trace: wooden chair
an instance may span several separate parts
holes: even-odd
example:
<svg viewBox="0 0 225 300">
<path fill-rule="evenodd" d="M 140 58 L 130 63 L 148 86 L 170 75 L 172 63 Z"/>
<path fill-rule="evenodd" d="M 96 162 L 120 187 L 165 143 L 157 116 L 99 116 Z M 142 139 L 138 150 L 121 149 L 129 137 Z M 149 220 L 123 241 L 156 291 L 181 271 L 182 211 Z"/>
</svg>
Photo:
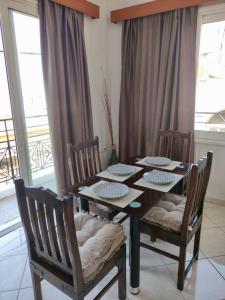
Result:
<svg viewBox="0 0 225 300">
<path fill-rule="evenodd" d="M 96 174 L 102 171 L 99 150 L 99 141 L 97 136 L 92 140 L 88 140 L 74 146 L 72 144 L 68 144 L 67 147 L 68 159 L 70 174 L 71 182 L 71 186 L 68 191 L 72 193 L 77 196 L 79 189 L 88 184 L 92 182 Z M 81 208 L 86 211 L 89 211 L 89 209 L 95 214 L 107 219 L 112 220 L 114 216 L 118 214 L 118 211 L 110 209 L 102 205 L 91 203 L 84 199 L 80 199 L 81 201 Z"/>
<path fill-rule="evenodd" d="M 191 159 L 190 155 L 191 153 L 191 146 L 193 137 L 193 133 L 191 132 L 187 133 L 183 133 L 178 131 L 171 131 L 173 130 L 163 131 L 161 130 L 159 134 L 159 154 L 160 156 L 164 156 L 176 161 L 180 161 L 185 163 L 189 163 Z"/>
<path fill-rule="evenodd" d="M 62 199 L 49 190 L 44 189 L 40 187 L 25 187 L 22 179 L 16 179 L 15 184 L 18 203 L 22 222 L 27 240 L 29 257 L 35 300 L 42 300 L 41 284 L 41 280 L 45 279 L 71 298 L 72 299 L 83 300 L 86 295 L 111 271 L 113 267 L 117 266 L 118 272 L 113 278 L 99 293 L 94 299 L 100 299 L 111 286 L 118 280 L 119 299 L 126 299 L 126 248 L 124 242 L 124 236 L 121 225 L 109 223 L 105 221 L 101 221 L 97 218 L 83 213 L 73 214 L 73 201 L 71 197 L 65 197 Z M 83 264 L 83 259 L 85 262 L 85 250 L 84 246 L 92 241 L 95 248 L 98 247 L 99 239 L 93 240 L 94 235 L 86 241 L 84 245 L 79 246 L 79 238 L 81 231 L 77 235 L 75 225 L 79 217 L 83 222 L 85 218 L 92 219 L 96 222 L 104 222 L 104 226 L 121 226 L 120 242 L 115 250 L 110 257 L 94 270 L 92 276 L 88 280 L 85 276 L 88 270 Z M 92 260 L 88 265 L 92 267 L 97 264 L 98 254 L 97 258 Z M 95 250 L 100 252 L 102 248 Z"/>
<path fill-rule="evenodd" d="M 165 194 L 156 206 L 153 207 L 141 220 L 141 232 L 152 235 L 156 238 L 178 246 L 180 249 L 179 256 L 177 256 L 144 243 L 140 243 L 141 246 L 178 261 L 178 277 L 177 286 L 179 290 L 183 290 L 184 282 L 186 276 L 191 267 L 193 262 L 198 259 L 203 209 L 204 200 L 210 175 L 213 153 L 208 151 L 207 157 L 201 159 L 197 164 L 193 165 L 191 172 L 190 181 L 187 192 L 187 197 L 173 194 Z M 188 244 L 195 235 L 194 242 L 193 257 L 185 270 L 186 251 Z"/>
</svg>

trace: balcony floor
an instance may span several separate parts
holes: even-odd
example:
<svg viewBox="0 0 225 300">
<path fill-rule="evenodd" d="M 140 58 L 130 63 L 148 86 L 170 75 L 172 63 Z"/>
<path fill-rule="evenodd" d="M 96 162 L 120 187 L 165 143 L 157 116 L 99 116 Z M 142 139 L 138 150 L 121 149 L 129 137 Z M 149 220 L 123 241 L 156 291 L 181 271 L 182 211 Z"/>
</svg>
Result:
<svg viewBox="0 0 225 300">
<path fill-rule="evenodd" d="M 1 199 L 0 200 L 0 226 L 5 224 L 19 217 L 19 212 L 16 197 L 15 195 L 11 195 L 11 196 Z"/>
</svg>

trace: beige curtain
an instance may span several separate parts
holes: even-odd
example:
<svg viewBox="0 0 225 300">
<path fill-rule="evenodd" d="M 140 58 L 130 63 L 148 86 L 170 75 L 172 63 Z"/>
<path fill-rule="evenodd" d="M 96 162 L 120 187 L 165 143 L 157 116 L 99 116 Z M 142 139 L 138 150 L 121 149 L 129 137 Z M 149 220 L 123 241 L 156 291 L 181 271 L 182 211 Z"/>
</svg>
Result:
<svg viewBox="0 0 225 300">
<path fill-rule="evenodd" d="M 120 159 L 123 160 L 133 156 L 140 156 L 157 154 L 159 129 L 168 130 L 168 129 L 188 132 L 194 128 L 195 92 L 196 70 L 196 41 L 197 19 L 197 7 L 183 9 L 132 20 L 126 21 L 123 26 L 122 47 L 122 74 L 120 108 Z"/>
<path fill-rule="evenodd" d="M 47 0 L 39 0 L 40 29 L 43 70 L 50 129 L 52 141 L 58 191 L 61 195 L 65 193 L 70 182 L 66 149 L 67 143 L 75 144 L 93 137 L 93 126 L 90 91 L 84 37 L 84 24 L 83 15 L 78 12 Z"/>
</svg>

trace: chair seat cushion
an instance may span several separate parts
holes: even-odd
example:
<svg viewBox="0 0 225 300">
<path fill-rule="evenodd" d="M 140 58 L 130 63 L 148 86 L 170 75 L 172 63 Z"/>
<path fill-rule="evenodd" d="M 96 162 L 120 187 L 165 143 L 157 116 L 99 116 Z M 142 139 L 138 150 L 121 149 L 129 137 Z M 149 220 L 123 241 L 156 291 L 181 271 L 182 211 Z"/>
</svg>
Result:
<svg viewBox="0 0 225 300">
<path fill-rule="evenodd" d="M 84 280 L 85 282 L 89 281 L 95 277 L 97 273 L 103 266 L 121 247 L 125 240 L 125 235 L 123 231 L 123 227 L 121 225 L 94 217 L 88 214 L 82 213 L 76 213 L 74 216 L 78 243 L 80 254 L 83 273 Z"/>
<path fill-rule="evenodd" d="M 159 201 L 156 206 L 153 207 L 144 215 L 143 220 L 144 221 L 157 226 L 161 227 L 166 230 L 180 232 L 183 218 L 184 211 L 186 203 L 186 198 L 187 197 L 174 194 L 165 194 Z"/>
</svg>

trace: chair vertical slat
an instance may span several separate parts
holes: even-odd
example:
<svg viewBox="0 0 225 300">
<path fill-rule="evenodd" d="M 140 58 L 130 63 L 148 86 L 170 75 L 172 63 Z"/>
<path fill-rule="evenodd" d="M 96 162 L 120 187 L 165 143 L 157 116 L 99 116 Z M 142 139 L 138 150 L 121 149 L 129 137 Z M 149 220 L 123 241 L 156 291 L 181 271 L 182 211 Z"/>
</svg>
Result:
<svg viewBox="0 0 225 300">
<path fill-rule="evenodd" d="M 102 171 L 101 164 L 100 154 L 99 147 L 99 142 L 97 137 L 97 144 L 95 146 L 96 152 L 96 156 L 97 158 L 96 159 L 98 163 L 98 170 L 99 172 Z"/>
<path fill-rule="evenodd" d="M 99 170 L 98 166 L 97 165 L 98 161 L 96 161 L 97 155 L 95 154 L 97 154 L 95 150 L 96 147 L 95 146 L 91 148 L 92 157 L 93 169 L 93 174 L 97 173 Z"/>
<path fill-rule="evenodd" d="M 167 131 L 160 131 L 159 136 L 159 153 L 160 155 L 165 156 L 173 160 L 175 160 L 185 162 L 190 162 L 191 144 L 192 136 L 192 132 L 188 133 L 183 133 L 176 131 L 169 130 Z"/>
<path fill-rule="evenodd" d="M 36 246 L 39 251 L 43 251 L 44 250 L 42 241 L 40 232 L 38 219 L 36 207 L 35 202 L 35 200 L 31 198 L 28 198 L 28 206 L 29 208 L 31 221 L 34 235 L 35 241 Z"/>
<path fill-rule="evenodd" d="M 48 229 L 50 244 L 52 252 L 52 256 L 56 259 L 60 261 L 61 261 L 61 258 L 58 243 L 56 230 L 56 226 L 54 220 L 54 213 L 53 209 L 48 206 L 46 206 L 46 217 Z"/>
<path fill-rule="evenodd" d="M 169 144 L 169 157 L 172 157 L 173 159 L 173 152 L 172 152 L 174 140 L 173 137 L 170 137 L 169 140 L 170 141 Z"/>
<path fill-rule="evenodd" d="M 61 212 L 57 210 L 56 211 L 56 217 L 57 229 L 58 237 L 60 248 L 60 250 L 62 262 L 66 265 L 70 267 L 70 260 L 67 248 L 66 238 L 64 226 L 63 216 Z"/>
<path fill-rule="evenodd" d="M 180 155 L 178 156 L 182 157 L 182 161 L 183 161 L 187 160 L 184 158 L 187 157 L 187 152 L 186 154 L 187 150 L 187 147 L 185 147 L 185 141 L 183 137 L 181 140 L 180 148 L 180 152 L 179 150 Z"/>
<path fill-rule="evenodd" d="M 99 142 L 97 137 L 94 138 L 96 139 L 83 142 L 82 141 L 79 145 L 71 146 L 73 145 L 68 145 L 68 157 L 69 161 L 73 161 L 74 162 L 73 175 L 71 178 L 71 183 L 73 178 L 76 178 L 76 182 L 72 184 L 75 186 L 79 188 L 79 184 L 88 179 L 91 178 L 99 172 L 101 171 L 101 165 L 99 149 Z"/>
<path fill-rule="evenodd" d="M 20 201 L 17 201 L 21 217 L 21 220 L 23 224 L 25 233 L 27 239 L 28 245 L 28 251 L 29 255 L 33 254 L 33 249 L 34 245 L 39 251 L 40 249 L 39 243 L 37 237 L 37 236 L 34 235 L 33 229 L 33 225 L 31 221 L 30 214 L 28 206 L 26 194 L 25 195 L 24 183 L 22 179 L 16 179 L 15 184 L 17 199 Z"/>
<path fill-rule="evenodd" d="M 79 153 L 76 152 L 74 155 L 75 161 L 75 169 L 72 170 L 74 175 L 73 177 L 77 179 L 76 180 L 74 184 L 77 182 L 81 181 L 82 180 L 81 177 L 81 170 L 80 172 L 81 168 L 81 161 L 79 159 Z M 70 156 L 72 160 L 72 156 L 70 152 Z"/>
<path fill-rule="evenodd" d="M 86 161 L 85 156 L 85 154 L 81 151 L 79 151 L 79 153 L 80 167 L 81 167 L 80 172 L 81 180 L 84 180 L 86 177 L 86 164 L 85 159 Z"/>
<path fill-rule="evenodd" d="M 87 177 L 91 177 L 92 176 L 91 167 L 91 159 L 90 155 L 89 148 L 86 148 L 85 151 L 86 158 L 85 161 L 86 163 Z"/>
<path fill-rule="evenodd" d="M 42 203 L 37 202 L 37 216 L 38 214 L 40 228 L 43 245 L 44 251 L 50 255 L 50 256 L 52 255 L 50 245 L 48 234 L 48 232 L 45 215 L 44 206 Z"/>
</svg>

